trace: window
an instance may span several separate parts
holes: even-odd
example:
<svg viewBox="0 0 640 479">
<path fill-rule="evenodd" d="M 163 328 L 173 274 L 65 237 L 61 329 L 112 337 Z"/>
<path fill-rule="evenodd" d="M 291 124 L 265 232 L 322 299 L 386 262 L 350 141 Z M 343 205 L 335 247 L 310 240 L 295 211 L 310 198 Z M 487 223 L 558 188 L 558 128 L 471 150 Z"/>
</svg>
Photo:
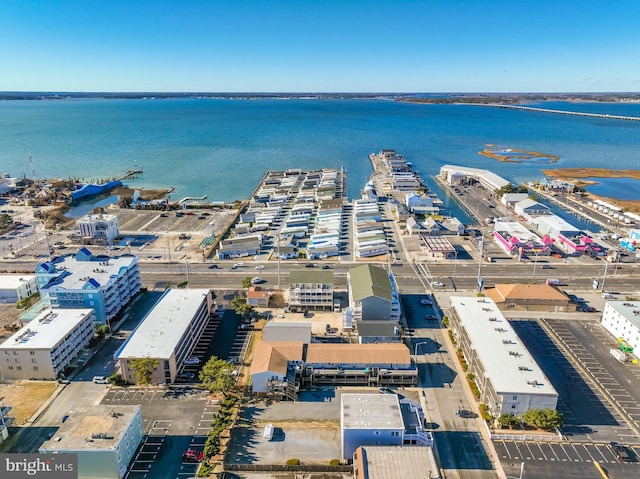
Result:
<svg viewBox="0 0 640 479">
<path fill-rule="evenodd" d="M 38 371 L 38 367 L 37 366 L 33 366 L 33 371 Z"/>
<path fill-rule="evenodd" d="M 30 351 L 30 353 L 29 351 L 30 355 L 33 355 L 31 356 L 35 355 L 35 351 Z"/>
<path fill-rule="evenodd" d="M 21 366 L 17 366 L 16 369 L 17 370 L 21 371 L 22 369 L 22 367 Z"/>
<path fill-rule="evenodd" d="M 512 399 L 515 400 L 517 400 L 518 396 L 517 395 L 513 395 Z"/>
</svg>

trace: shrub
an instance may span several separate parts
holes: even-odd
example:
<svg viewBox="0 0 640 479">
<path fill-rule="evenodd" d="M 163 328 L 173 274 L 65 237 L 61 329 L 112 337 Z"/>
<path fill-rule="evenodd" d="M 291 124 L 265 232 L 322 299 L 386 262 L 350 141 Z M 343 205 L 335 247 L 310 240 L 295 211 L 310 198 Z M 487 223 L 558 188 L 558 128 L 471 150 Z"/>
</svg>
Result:
<svg viewBox="0 0 640 479">
<path fill-rule="evenodd" d="M 296 466 L 300 465 L 300 460 L 298 459 L 293 458 L 287 460 L 286 463 L 287 466 Z"/>
<path fill-rule="evenodd" d="M 342 462 L 338 459 L 333 459 L 329 461 L 329 465 L 332 466 L 339 466 L 341 463 Z"/>
</svg>

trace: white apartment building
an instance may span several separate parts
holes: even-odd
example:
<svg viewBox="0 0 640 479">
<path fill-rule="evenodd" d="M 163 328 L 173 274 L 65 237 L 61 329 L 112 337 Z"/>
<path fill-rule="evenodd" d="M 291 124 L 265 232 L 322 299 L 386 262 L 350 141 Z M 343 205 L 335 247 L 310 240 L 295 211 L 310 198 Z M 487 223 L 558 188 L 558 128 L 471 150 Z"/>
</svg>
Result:
<svg viewBox="0 0 640 479">
<path fill-rule="evenodd" d="M 417 403 L 406 400 L 400 400 L 398 395 L 394 394 L 341 394 L 341 442 L 343 459 L 351 459 L 358 448 L 362 446 L 374 445 L 387 446 L 400 446 L 407 445 L 433 447 L 433 438 L 430 432 L 424 431 L 424 413 Z"/>
<path fill-rule="evenodd" d="M 607 301 L 604 308 L 602 318 L 602 325 L 608 331 L 617 339 L 621 339 L 631 346 L 636 356 L 640 350 L 640 301 Z"/>
<path fill-rule="evenodd" d="M 0 274 L 0 303 L 14 303 L 22 299 L 24 299 L 34 294 L 38 291 L 37 283 L 35 275 L 23 274 L 18 275 L 14 274 Z"/>
<path fill-rule="evenodd" d="M 450 321 L 457 343 L 461 349 L 469 366 L 468 372 L 474 375 L 476 384 L 480 392 L 480 402 L 487 405 L 491 414 L 496 417 L 508 413 L 519 416 L 534 408 L 545 409 L 556 409 L 558 394 L 510 324 L 505 318 L 493 300 L 483 297 L 473 297 L 451 297 Z"/>
<path fill-rule="evenodd" d="M 117 216 L 108 214 L 95 214 L 91 215 L 87 215 L 81 218 L 76 222 L 79 228 L 81 237 L 85 238 L 89 238 L 103 242 L 110 243 L 119 237 L 119 225 Z"/>
<path fill-rule="evenodd" d="M 212 315 L 216 312 L 217 307 L 210 289 L 170 289 L 165 292 L 163 296 L 148 314 L 125 343 L 114 356 L 118 362 L 122 378 L 129 383 L 134 384 L 138 381 L 131 366 L 132 359 L 149 358 L 160 360 L 157 367 L 153 370 L 151 384 L 169 384 L 175 381 L 183 366 L 184 360 L 190 357 Z"/>
<path fill-rule="evenodd" d="M 128 466 L 136 451 L 144 435 L 143 423 L 140 405 L 109 405 L 77 404 L 68 418 L 58 429 L 53 437 L 44 443 L 39 449 L 40 454 L 78 454 L 78 471 L 74 471 L 75 476 L 85 479 L 121 479 L 126 475 Z"/>
<path fill-rule="evenodd" d="M 116 257 L 102 256 L 95 256 L 84 246 L 76 254 L 60 257 L 51 262 L 40 263 L 36 268 L 36 277 L 41 296 L 52 308 L 94 308 L 96 323 L 105 324 L 115 316 L 140 289 L 141 281 L 137 257 L 130 254 Z"/>
<path fill-rule="evenodd" d="M 46 309 L 0 345 L 0 371 L 3 379 L 57 379 L 74 358 L 87 346 L 95 332 L 94 313 L 92 309 Z"/>
</svg>

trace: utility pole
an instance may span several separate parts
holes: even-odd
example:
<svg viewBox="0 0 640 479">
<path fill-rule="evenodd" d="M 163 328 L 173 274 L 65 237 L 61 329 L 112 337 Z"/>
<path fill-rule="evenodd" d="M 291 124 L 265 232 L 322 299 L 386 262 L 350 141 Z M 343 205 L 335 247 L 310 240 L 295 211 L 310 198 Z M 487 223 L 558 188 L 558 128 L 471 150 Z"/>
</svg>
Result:
<svg viewBox="0 0 640 479">
<path fill-rule="evenodd" d="M 278 258 L 277 269 L 277 289 L 280 290 L 280 263 L 281 259 L 280 250 L 280 235 L 279 231 L 276 235 L 277 247 L 277 254 Z"/>
<path fill-rule="evenodd" d="M 485 233 L 483 228 L 480 246 L 480 253 L 478 269 L 478 275 L 477 280 L 478 292 L 480 293 L 482 289 L 482 283 L 481 270 L 483 257 L 484 243 L 484 237 Z"/>
</svg>

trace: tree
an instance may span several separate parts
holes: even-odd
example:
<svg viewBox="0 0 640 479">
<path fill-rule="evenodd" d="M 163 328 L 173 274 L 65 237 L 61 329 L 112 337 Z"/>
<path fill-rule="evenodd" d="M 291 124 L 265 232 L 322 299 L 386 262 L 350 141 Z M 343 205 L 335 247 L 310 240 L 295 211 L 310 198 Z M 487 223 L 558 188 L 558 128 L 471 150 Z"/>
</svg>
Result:
<svg viewBox="0 0 640 479">
<path fill-rule="evenodd" d="M 234 368 L 231 364 L 226 361 L 213 356 L 205 363 L 199 374 L 199 377 L 204 387 L 213 393 L 223 393 L 225 396 L 229 390 L 235 385 L 235 378 L 233 374 Z"/>
<path fill-rule="evenodd" d="M 109 332 L 109 326 L 107 325 L 101 325 L 96 328 L 96 337 L 99 339 L 103 339 Z"/>
<path fill-rule="evenodd" d="M 522 417 L 522 419 L 527 425 L 550 431 L 552 431 L 562 425 L 563 417 L 562 413 L 552 409 L 546 408 L 548 409 L 532 409 L 526 412 Z"/>
<path fill-rule="evenodd" d="M 130 367 L 133 372 L 135 377 L 138 384 L 144 385 L 148 385 L 151 383 L 153 376 L 153 371 L 157 368 L 160 363 L 159 359 L 150 358 L 146 357 L 147 358 L 142 358 L 132 359 L 130 363 Z"/>
<path fill-rule="evenodd" d="M 243 317 L 250 315 L 253 310 L 253 306 L 247 303 L 246 295 L 238 295 L 233 298 L 230 303 L 233 308 L 235 312 Z"/>
<path fill-rule="evenodd" d="M 242 280 L 242 287 L 247 289 L 251 287 L 252 283 L 252 278 L 248 276 Z"/>
<path fill-rule="evenodd" d="M 499 418 L 499 422 L 502 427 L 507 427 L 511 428 L 514 426 L 518 425 L 521 421 L 517 417 L 512 414 L 508 413 L 504 414 L 502 414 Z"/>
</svg>

